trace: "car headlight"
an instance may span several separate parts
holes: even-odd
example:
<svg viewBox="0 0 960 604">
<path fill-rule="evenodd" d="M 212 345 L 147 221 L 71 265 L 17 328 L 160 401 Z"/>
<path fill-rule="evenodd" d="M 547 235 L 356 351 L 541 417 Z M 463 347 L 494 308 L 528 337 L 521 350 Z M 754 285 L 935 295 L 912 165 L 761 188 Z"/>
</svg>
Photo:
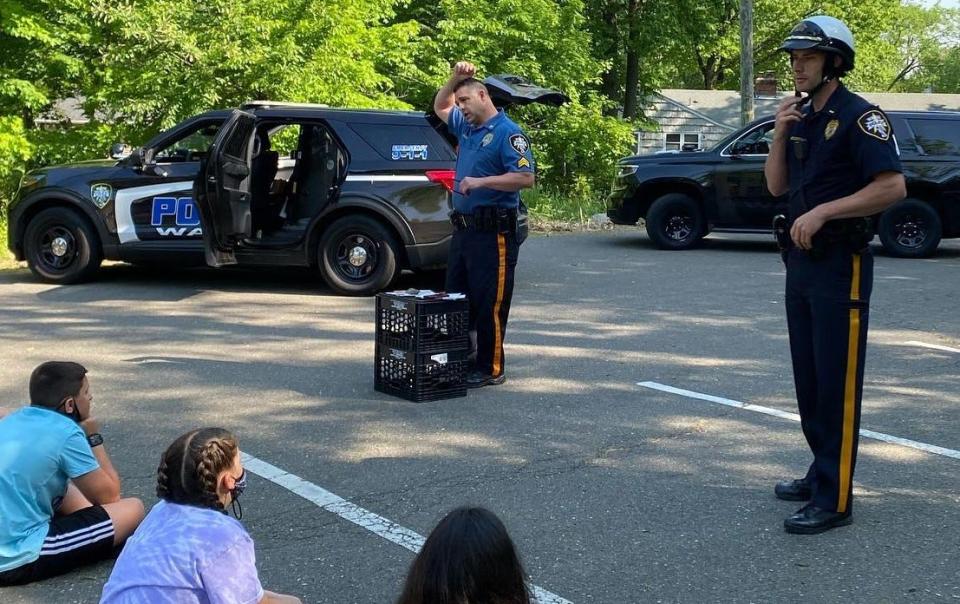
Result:
<svg viewBox="0 0 960 604">
<path fill-rule="evenodd" d="M 632 175 L 636 173 L 638 169 L 638 165 L 628 165 L 624 164 L 618 166 L 617 179 Z"/>
<path fill-rule="evenodd" d="M 35 188 L 41 184 L 45 176 L 45 174 L 27 173 L 20 179 L 19 191 L 22 192 Z"/>
</svg>

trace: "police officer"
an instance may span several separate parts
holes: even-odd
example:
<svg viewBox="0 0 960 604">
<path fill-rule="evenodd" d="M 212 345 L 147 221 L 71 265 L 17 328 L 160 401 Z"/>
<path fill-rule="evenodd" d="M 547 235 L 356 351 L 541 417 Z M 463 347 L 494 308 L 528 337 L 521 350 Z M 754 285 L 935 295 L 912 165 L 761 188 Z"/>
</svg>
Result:
<svg viewBox="0 0 960 604">
<path fill-rule="evenodd" d="M 829 16 L 813 16 L 796 25 L 780 48 L 789 54 L 797 95 L 780 103 L 776 118 L 773 144 L 764 167 L 769 191 L 776 196 L 789 193 L 789 235 L 786 252 L 786 309 L 796 392 L 803 433 L 814 456 L 804 478 L 778 483 L 774 489 L 778 499 L 809 502 L 784 522 L 786 532 L 812 534 L 852 523 L 852 481 L 857 452 L 865 350 L 874 262 L 867 245 L 874 235 L 869 219 L 905 196 L 906 189 L 893 132 L 887 117 L 876 107 L 846 89 L 839 79 L 854 67 L 855 48 L 852 34 L 842 22 Z"/>
<path fill-rule="evenodd" d="M 470 325 L 476 332 L 476 366 L 467 374 L 466 385 L 472 388 L 504 383 L 505 379 L 503 343 L 512 296 L 519 245 L 517 228 L 520 190 L 534 186 L 534 162 L 528 140 L 519 127 L 494 105 L 484 84 L 474 78 L 475 66 L 467 62 L 457 62 L 446 84 L 437 92 L 433 110 L 446 124 L 459 143 L 451 219 L 455 227 L 449 255 L 446 283 L 447 291 L 467 293 L 470 304 Z"/>
</svg>

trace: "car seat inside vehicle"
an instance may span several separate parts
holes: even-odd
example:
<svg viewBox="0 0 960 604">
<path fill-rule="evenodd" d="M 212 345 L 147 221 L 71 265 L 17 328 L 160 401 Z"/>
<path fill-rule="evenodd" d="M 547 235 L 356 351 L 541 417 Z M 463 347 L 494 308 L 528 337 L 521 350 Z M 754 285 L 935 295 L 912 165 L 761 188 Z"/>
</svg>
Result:
<svg viewBox="0 0 960 604">
<path fill-rule="evenodd" d="M 293 243 L 302 238 L 312 219 L 335 197 L 338 185 L 346 167 L 346 156 L 326 128 L 318 124 L 274 124 L 264 125 L 258 130 L 251 170 L 253 174 L 251 197 L 254 241 L 268 245 L 283 245 Z M 274 148 L 281 148 L 295 133 L 297 137 L 296 148 L 289 159 L 281 160 Z M 257 142 L 262 137 L 268 142 Z"/>
</svg>

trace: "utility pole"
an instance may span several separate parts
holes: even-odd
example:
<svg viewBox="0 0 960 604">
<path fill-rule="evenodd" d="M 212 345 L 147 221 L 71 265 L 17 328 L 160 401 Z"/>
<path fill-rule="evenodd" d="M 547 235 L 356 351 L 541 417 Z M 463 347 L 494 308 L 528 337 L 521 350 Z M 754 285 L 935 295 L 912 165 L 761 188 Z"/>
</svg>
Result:
<svg viewBox="0 0 960 604">
<path fill-rule="evenodd" d="M 754 119 L 754 87 L 753 64 L 753 0 L 740 0 L 741 61 L 740 72 L 741 116 L 741 125 L 745 125 Z"/>
</svg>

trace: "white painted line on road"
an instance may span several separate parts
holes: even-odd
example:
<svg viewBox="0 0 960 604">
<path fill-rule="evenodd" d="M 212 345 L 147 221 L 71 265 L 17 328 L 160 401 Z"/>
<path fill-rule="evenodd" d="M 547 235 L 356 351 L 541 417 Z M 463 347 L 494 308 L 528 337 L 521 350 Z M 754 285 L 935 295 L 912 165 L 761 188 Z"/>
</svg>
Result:
<svg viewBox="0 0 960 604">
<path fill-rule="evenodd" d="M 423 536 L 392 521 L 367 510 L 323 488 L 273 465 L 261 460 L 243 451 L 240 458 L 245 469 L 290 491 L 313 503 L 319 507 L 355 524 L 389 541 L 416 553 L 420 551 L 425 541 Z M 537 586 L 531 585 L 534 596 L 540 604 L 573 604 L 569 601 Z"/>
<path fill-rule="evenodd" d="M 654 382 L 638 382 L 637 385 L 642 387 L 737 408 L 751 411 L 799 422 L 801 417 L 797 414 L 716 396 L 678 388 Z M 870 430 L 860 429 L 860 436 L 915 449 L 933 454 L 960 460 L 960 451 L 898 437 Z"/>
<path fill-rule="evenodd" d="M 960 354 L 960 349 L 941 345 L 933 344 L 926 343 L 918 341 L 908 341 L 903 343 L 904 345 L 909 346 L 921 347 L 936 350 Z"/>
</svg>

